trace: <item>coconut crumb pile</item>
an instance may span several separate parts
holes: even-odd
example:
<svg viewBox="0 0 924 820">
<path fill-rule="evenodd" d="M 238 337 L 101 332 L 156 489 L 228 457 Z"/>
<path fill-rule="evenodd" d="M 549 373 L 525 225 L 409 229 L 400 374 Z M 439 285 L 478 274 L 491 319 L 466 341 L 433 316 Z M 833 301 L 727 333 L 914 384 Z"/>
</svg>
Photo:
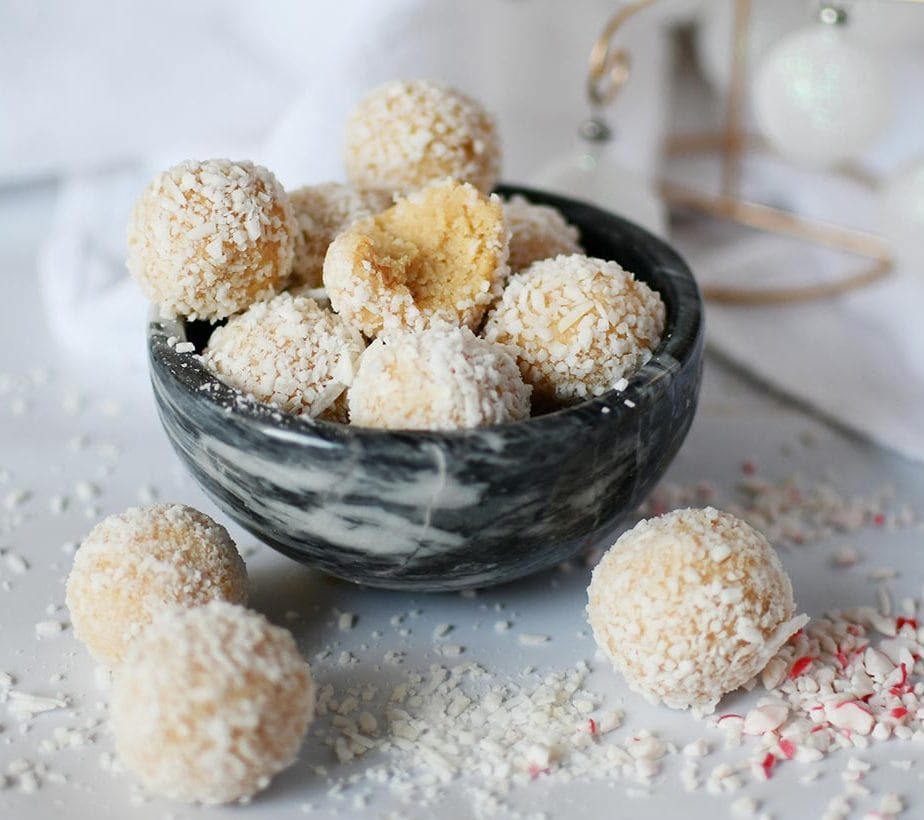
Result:
<svg viewBox="0 0 924 820">
<path fill-rule="evenodd" d="M 531 389 L 523 381 L 514 358 L 502 348 L 475 336 L 468 328 L 441 327 L 418 333 L 397 332 L 375 341 L 364 355 L 349 395 L 350 422 L 356 425 L 396 429 L 452 430 L 517 421 L 529 417 Z"/>
<path fill-rule="evenodd" d="M 588 617 L 597 642 L 625 678 L 631 689 L 674 708 L 692 707 L 701 712 L 712 712 L 723 694 L 735 690 L 755 676 L 790 635 L 807 623 L 807 616 L 795 617 L 792 585 L 772 547 L 762 535 L 741 520 L 712 508 L 679 510 L 640 523 L 620 537 L 595 568 L 589 591 Z"/>
<path fill-rule="evenodd" d="M 533 204 L 519 194 L 504 201 L 504 213 L 511 233 L 509 263 L 511 271 L 518 272 L 526 268 L 534 262 L 557 256 L 583 253 L 577 228 L 566 221 L 559 211 L 549 206 Z"/>
<path fill-rule="evenodd" d="M 486 339 L 516 347 L 519 363 L 525 379 L 533 385 L 536 397 L 552 404 L 568 403 L 598 395 L 612 389 L 646 362 L 660 341 L 665 321 L 665 307 L 659 295 L 615 262 L 578 255 L 565 255 L 537 262 L 511 278 L 498 305 L 489 314 L 485 330 Z"/>
<path fill-rule="evenodd" d="M 362 335 L 338 316 L 310 298 L 285 292 L 266 302 L 257 303 L 213 332 L 202 357 L 204 364 L 224 382 L 263 402 L 276 406 L 288 413 L 345 421 L 345 392 L 353 380 L 355 370 L 366 343 Z"/>
<path fill-rule="evenodd" d="M 371 91 L 353 110 L 346 125 L 344 158 L 346 170 L 353 184 L 360 188 L 408 193 L 422 187 L 432 180 L 449 176 L 474 185 L 486 194 L 492 190 L 499 175 L 500 161 L 499 141 L 494 121 L 480 104 L 457 90 L 434 82 L 417 80 L 408 82 L 390 82 Z"/>
<path fill-rule="evenodd" d="M 153 180 L 136 204 L 128 227 L 128 268 L 150 300 L 159 305 L 163 315 L 216 320 L 237 312 L 255 301 L 269 297 L 284 285 L 292 266 L 296 228 L 293 212 L 285 192 L 271 172 L 250 162 L 217 159 L 202 162 L 186 161 L 163 172 Z"/>
</svg>

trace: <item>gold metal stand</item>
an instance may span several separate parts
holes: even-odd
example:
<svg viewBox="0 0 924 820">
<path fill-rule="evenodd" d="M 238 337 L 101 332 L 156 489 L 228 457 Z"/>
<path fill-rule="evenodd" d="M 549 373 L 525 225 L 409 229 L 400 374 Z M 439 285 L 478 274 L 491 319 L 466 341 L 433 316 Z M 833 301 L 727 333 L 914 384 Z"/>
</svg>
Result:
<svg viewBox="0 0 924 820">
<path fill-rule="evenodd" d="M 800 302 L 830 297 L 871 284 L 888 275 L 894 265 L 888 244 L 878 236 L 743 199 L 738 196 L 743 160 L 747 153 L 766 149 L 759 141 L 748 135 L 744 126 L 750 0 L 727 0 L 734 3 L 732 69 L 725 104 L 724 129 L 719 133 L 674 136 L 668 140 L 665 151 L 670 157 L 698 153 L 717 153 L 721 161 L 721 194 L 715 195 L 686 188 L 664 180 L 659 183 L 660 195 L 673 210 L 691 210 L 754 229 L 834 249 L 871 260 L 859 270 L 829 282 L 784 288 L 765 288 L 706 286 L 702 288 L 705 298 L 716 302 L 743 305 L 764 305 Z M 595 111 L 612 102 L 630 78 L 630 59 L 626 50 L 615 47 L 613 40 L 627 19 L 651 5 L 655 0 L 639 0 L 624 6 L 607 23 L 591 50 L 587 89 L 589 99 Z M 844 169 L 839 172 L 878 190 L 879 181 L 855 169 Z"/>
</svg>

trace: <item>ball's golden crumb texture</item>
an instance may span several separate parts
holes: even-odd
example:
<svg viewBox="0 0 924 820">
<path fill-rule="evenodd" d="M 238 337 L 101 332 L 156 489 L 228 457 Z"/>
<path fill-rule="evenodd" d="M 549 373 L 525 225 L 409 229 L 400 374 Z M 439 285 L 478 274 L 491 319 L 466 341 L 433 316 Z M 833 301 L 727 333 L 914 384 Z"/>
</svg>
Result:
<svg viewBox="0 0 924 820">
<path fill-rule="evenodd" d="M 223 382 L 265 403 L 271 404 L 289 413 L 341 420 L 343 407 L 337 401 L 351 383 L 358 360 L 365 347 L 363 336 L 330 310 L 296 291 L 282 293 L 268 301 L 255 304 L 214 331 L 203 354 L 203 361 Z"/>
<path fill-rule="evenodd" d="M 808 621 L 806 615 L 796 617 L 791 583 L 777 555 L 764 536 L 736 517 L 712 508 L 678 510 L 650 520 L 644 520 L 620 537 L 595 568 L 589 590 L 588 617 L 597 643 L 636 692 L 674 708 L 692 708 L 705 713 L 712 711 L 722 695 L 739 688 L 760 672 L 787 639 Z"/>
<path fill-rule="evenodd" d="M 131 644 L 151 621 L 169 607 L 195 607 L 216 599 L 245 604 L 247 597 L 247 576 L 244 563 L 226 529 L 204 514 L 190 507 L 177 504 L 159 504 L 129 510 L 107 518 L 94 527 L 75 554 L 73 566 L 67 580 L 66 601 L 76 636 L 84 642 L 95 659 L 109 668 L 117 667 Z"/>
<path fill-rule="evenodd" d="M 474 335 L 468 328 L 445 326 L 418 332 L 398 332 L 375 340 L 364 354 L 348 397 L 351 423 L 359 426 L 398 429 L 448 430 L 506 423 L 527 418 L 530 412 L 530 388 L 523 381 L 515 361 L 508 351 Z"/>
<path fill-rule="evenodd" d="M 508 232 L 500 200 L 495 194 L 488 197 L 469 184 L 446 179 L 399 200 L 383 213 L 356 222 L 332 241 L 325 258 L 323 280 L 334 309 L 370 337 L 378 335 L 383 329 L 402 327 L 418 331 L 443 322 L 477 328 L 488 306 L 496 299 L 507 274 Z"/>
<path fill-rule="evenodd" d="M 290 273 L 293 260 L 296 225 L 289 199 L 272 173 L 249 162 L 218 159 L 200 162 L 188 161 L 164 171 L 153 180 L 136 203 L 128 226 L 128 268 L 149 298 L 158 305 L 164 317 L 183 316 L 192 319 L 220 320 L 280 291 Z"/>
<path fill-rule="evenodd" d="M 392 204 L 391 196 L 381 192 L 371 191 L 360 191 L 350 186 L 332 182 L 316 185 L 305 186 L 288 193 L 297 225 L 292 277 L 294 284 L 315 288 L 321 285 L 324 258 L 329 245 L 334 238 L 356 220 L 380 212 Z"/>
<path fill-rule="evenodd" d="M 155 621 L 132 646 L 113 683 L 110 714 L 118 759 L 154 794 L 181 802 L 224 803 L 248 797 L 267 786 L 271 777 L 294 762 L 314 712 L 314 688 L 309 666 L 302 658 L 289 631 L 270 624 L 263 616 L 231 603 L 216 602 L 190 610 L 172 610 Z"/>
<path fill-rule="evenodd" d="M 499 140 L 494 120 L 479 103 L 455 89 L 429 81 L 418 80 L 390 82 L 371 91 L 355 108 L 348 119 L 345 134 L 345 165 L 350 181 L 359 188 L 408 193 L 447 176 L 471 183 L 487 194 L 492 190 L 499 175 L 500 161 Z"/>
<path fill-rule="evenodd" d="M 583 253 L 577 228 L 566 221 L 559 211 L 549 206 L 533 204 L 519 194 L 504 201 L 504 211 L 511 234 L 510 239 L 509 267 L 512 272 L 521 271 L 536 261 L 562 255 Z"/>
<path fill-rule="evenodd" d="M 484 333 L 486 339 L 516 347 L 518 361 L 525 380 L 534 386 L 534 401 L 544 405 L 566 404 L 603 394 L 643 365 L 660 342 L 665 320 L 665 309 L 660 296 L 616 263 L 575 254 L 540 261 L 511 277 L 498 303 L 489 314 Z"/>
</svg>

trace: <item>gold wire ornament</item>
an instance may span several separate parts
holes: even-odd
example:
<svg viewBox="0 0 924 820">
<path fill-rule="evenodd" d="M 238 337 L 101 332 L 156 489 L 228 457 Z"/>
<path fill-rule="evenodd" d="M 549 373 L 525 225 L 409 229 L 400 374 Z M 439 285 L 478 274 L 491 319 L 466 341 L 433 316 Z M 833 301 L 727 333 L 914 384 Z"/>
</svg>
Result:
<svg viewBox="0 0 924 820">
<path fill-rule="evenodd" d="M 832 281 L 785 288 L 757 288 L 706 285 L 701 289 L 705 298 L 718 303 L 745 305 L 766 305 L 802 302 L 830 297 L 872 284 L 887 276 L 893 268 L 893 257 L 886 241 L 874 234 L 803 216 L 793 212 L 745 200 L 738 195 L 743 159 L 748 151 L 767 150 L 762 141 L 748 134 L 744 126 L 747 55 L 751 0 L 727 0 L 734 3 L 731 74 L 724 105 L 724 126 L 720 133 L 675 135 L 668 139 L 664 150 L 669 157 L 701 153 L 717 153 L 721 161 L 721 193 L 714 195 L 662 180 L 657 184 L 661 196 L 672 212 L 691 210 L 750 228 L 829 248 L 872 260 L 859 270 Z M 586 92 L 594 111 L 612 103 L 630 78 L 631 60 L 628 52 L 614 43 L 615 37 L 628 19 L 652 4 L 656 0 L 639 0 L 624 6 L 610 18 L 591 49 Z M 844 20 L 843 11 L 838 5 L 826 4 L 819 9 L 820 24 L 838 24 Z M 876 192 L 880 186 L 879 180 L 851 167 L 837 172 L 863 182 Z"/>
</svg>

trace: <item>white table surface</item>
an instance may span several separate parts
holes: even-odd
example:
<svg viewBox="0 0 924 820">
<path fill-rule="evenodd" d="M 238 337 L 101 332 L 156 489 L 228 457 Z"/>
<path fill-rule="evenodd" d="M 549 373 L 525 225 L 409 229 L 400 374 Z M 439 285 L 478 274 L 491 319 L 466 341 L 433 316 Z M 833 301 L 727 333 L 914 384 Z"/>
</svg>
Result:
<svg viewBox="0 0 924 820">
<path fill-rule="evenodd" d="M 206 809 L 139 800 L 129 775 L 106 772 L 99 761 L 113 747 L 103 731 L 93 745 L 46 754 L 38 748 L 56 727 L 103 715 L 105 696 L 96 683 L 92 661 L 68 628 L 57 637 L 36 638 L 35 623 L 51 618 L 67 621 L 62 587 L 71 559 L 62 546 L 79 540 L 100 517 L 138 503 L 154 490 L 159 498 L 193 504 L 225 521 L 182 470 L 158 424 L 146 383 L 100 366 L 79 369 L 47 336 L 32 260 L 54 201 L 52 187 L 5 190 L 0 198 L 0 551 L 22 555 L 31 568 L 18 574 L 0 557 L 0 671 L 14 675 L 17 689 L 47 695 L 64 692 L 71 706 L 21 724 L 0 702 L 0 776 L 19 757 L 42 762 L 67 776 L 66 784 L 47 783 L 30 795 L 12 785 L 0 790 L 0 818 L 12 820 L 119 818 L 251 818 L 316 817 L 386 816 L 463 818 L 471 815 L 464 784 L 452 785 L 438 807 L 403 806 L 388 792 L 375 793 L 364 810 L 354 807 L 349 789 L 342 798 L 328 795 L 330 783 L 311 768 L 322 763 L 335 778 L 363 770 L 367 761 L 340 766 L 329 750 L 310 734 L 298 762 L 249 805 Z M 406 651 L 403 669 L 449 661 L 434 654 L 433 629 L 437 623 L 453 624 L 452 641 L 466 647 L 458 662 L 477 661 L 499 674 L 519 675 L 527 665 L 550 671 L 587 659 L 593 668 L 591 686 L 627 714 L 624 732 L 647 727 L 678 746 L 703 736 L 718 750 L 703 761 L 706 769 L 723 760 L 743 760 L 747 749 L 722 751 L 720 734 L 688 715 L 652 707 L 628 691 L 619 678 L 596 659 L 583 614 L 588 572 L 582 565 L 569 574 L 555 571 L 468 598 L 455 594 L 426 595 L 364 590 L 325 578 L 282 557 L 232 527 L 248 557 L 253 607 L 293 629 L 306 658 L 332 647 L 331 659 L 312 663 L 317 681 L 340 687 L 396 674 L 381 662 L 386 649 Z M 729 493 L 748 459 L 768 478 L 783 478 L 796 471 L 818 480 L 830 473 L 842 491 L 871 492 L 888 482 L 918 513 L 924 513 L 924 468 L 828 428 L 709 359 L 698 418 L 668 477 L 684 485 L 704 478 Z M 828 609 L 876 603 L 869 570 L 884 565 L 901 570 L 891 585 L 894 596 L 920 595 L 924 574 L 923 532 L 913 528 L 899 531 L 867 530 L 782 552 L 801 609 L 815 616 Z M 646 797 L 633 796 L 638 786 L 627 780 L 563 784 L 541 778 L 512 794 L 510 803 L 519 811 L 545 811 L 549 817 L 728 817 L 733 795 L 685 794 L 678 776 L 680 760 L 672 757 Z M 749 782 L 741 793 L 755 797 L 772 817 L 820 817 L 829 799 L 843 791 L 841 775 L 851 754 L 835 753 L 822 762 L 823 776 L 809 786 L 801 784 L 802 764 L 783 765 L 769 782 Z M 894 740 L 856 754 L 875 765 L 866 778 L 875 795 L 853 803 L 856 818 L 875 808 L 885 790 L 901 793 L 911 817 L 924 813 L 924 747 Z M 833 570 L 831 552 L 848 543 L 865 557 L 855 568 Z M 350 633 L 337 630 L 335 609 L 357 613 L 357 625 Z M 520 646 L 516 637 L 521 632 L 551 635 L 543 647 Z M 419 608 L 422 612 L 401 624 L 411 633 L 401 637 L 388 619 Z M 98 497 L 83 501 L 77 485 L 88 480 L 99 489 Z M 359 662 L 345 669 L 335 661 L 343 648 L 352 651 Z M 730 699 L 738 712 L 759 695 L 757 691 Z M 500 617 L 514 622 L 509 632 L 497 635 L 492 624 Z M 67 510 L 53 515 L 51 498 L 68 497 Z M 917 764 L 903 772 L 886 762 L 913 758 Z M 376 628 L 384 634 L 377 642 L 369 636 Z M 19 489 L 30 495 L 14 505 Z"/>
</svg>

